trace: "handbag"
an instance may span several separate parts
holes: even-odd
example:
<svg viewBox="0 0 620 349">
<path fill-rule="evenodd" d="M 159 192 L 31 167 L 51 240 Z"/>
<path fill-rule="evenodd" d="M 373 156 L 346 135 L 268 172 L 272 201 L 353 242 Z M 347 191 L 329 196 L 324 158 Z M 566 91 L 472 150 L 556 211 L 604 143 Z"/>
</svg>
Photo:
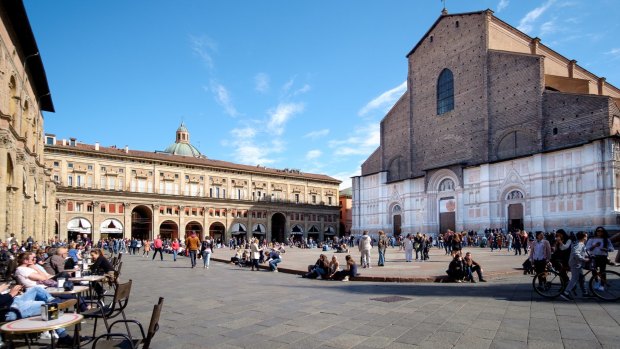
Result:
<svg viewBox="0 0 620 349">
<path fill-rule="evenodd" d="M 51 279 L 46 279 L 48 280 L 43 280 L 37 281 L 38 286 L 39 285 L 43 285 L 47 287 L 57 287 L 58 285 L 56 281 Z"/>
</svg>

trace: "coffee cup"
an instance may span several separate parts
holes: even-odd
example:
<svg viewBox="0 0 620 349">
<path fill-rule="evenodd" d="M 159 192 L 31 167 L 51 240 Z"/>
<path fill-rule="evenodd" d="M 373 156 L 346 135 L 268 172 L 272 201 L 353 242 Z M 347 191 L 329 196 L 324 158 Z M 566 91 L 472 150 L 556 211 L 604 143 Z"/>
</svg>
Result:
<svg viewBox="0 0 620 349">
<path fill-rule="evenodd" d="M 63 278 L 58 278 L 57 280 L 58 286 L 59 288 L 63 288 L 64 286 L 65 280 L 67 279 Z"/>
</svg>

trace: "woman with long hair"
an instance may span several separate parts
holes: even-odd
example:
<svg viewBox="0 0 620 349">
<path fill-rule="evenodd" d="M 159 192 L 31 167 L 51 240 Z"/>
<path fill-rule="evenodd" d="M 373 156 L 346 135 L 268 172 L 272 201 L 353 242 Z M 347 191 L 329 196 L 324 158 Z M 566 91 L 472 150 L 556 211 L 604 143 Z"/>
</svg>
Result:
<svg viewBox="0 0 620 349">
<path fill-rule="evenodd" d="M 614 251 L 613 245 L 609 239 L 608 233 L 604 227 L 600 226 L 595 229 L 595 236 L 589 239 L 586 245 L 586 249 L 593 258 L 601 279 L 600 285 L 594 286 L 600 291 L 604 291 L 606 280 L 606 275 L 605 275 L 608 258 L 609 253 Z"/>
</svg>

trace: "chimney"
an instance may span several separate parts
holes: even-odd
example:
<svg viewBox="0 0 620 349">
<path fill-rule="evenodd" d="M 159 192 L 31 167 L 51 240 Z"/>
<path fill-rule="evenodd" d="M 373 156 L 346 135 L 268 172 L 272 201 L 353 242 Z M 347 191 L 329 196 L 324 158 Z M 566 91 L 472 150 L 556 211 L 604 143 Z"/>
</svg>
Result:
<svg viewBox="0 0 620 349">
<path fill-rule="evenodd" d="M 76 138 L 72 137 L 70 139 L 70 145 L 72 146 L 76 146 Z"/>
<path fill-rule="evenodd" d="M 99 149 L 100 145 L 99 142 L 95 142 L 95 151 L 99 151 Z"/>
<path fill-rule="evenodd" d="M 129 149 L 127 145 L 126 145 L 124 149 L 124 152 L 127 153 L 129 152 Z"/>
<path fill-rule="evenodd" d="M 535 38 L 533 38 L 530 43 L 531 54 L 537 54 L 538 48 L 541 41 L 541 39 L 537 37 Z"/>
<path fill-rule="evenodd" d="M 65 146 L 67 145 L 67 143 L 66 139 L 62 139 L 62 145 Z"/>
<path fill-rule="evenodd" d="M 577 62 L 576 60 L 572 60 L 569 62 L 568 69 L 569 78 L 573 78 L 574 76 L 574 72 L 575 66 Z"/>
<path fill-rule="evenodd" d="M 602 96 L 604 91 L 603 91 L 606 79 L 605 77 L 600 77 L 598 80 L 598 94 Z"/>
</svg>

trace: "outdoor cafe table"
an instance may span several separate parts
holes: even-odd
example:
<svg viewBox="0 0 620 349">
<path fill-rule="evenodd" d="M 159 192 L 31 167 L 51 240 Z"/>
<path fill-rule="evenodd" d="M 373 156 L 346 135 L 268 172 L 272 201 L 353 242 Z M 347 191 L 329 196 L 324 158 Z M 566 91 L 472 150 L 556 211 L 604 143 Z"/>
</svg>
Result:
<svg viewBox="0 0 620 349">
<path fill-rule="evenodd" d="M 67 291 L 63 288 L 57 287 L 47 287 L 46 290 L 52 295 L 56 297 L 66 295 L 77 295 L 89 290 L 89 286 L 81 285 L 75 285 L 72 291 Z M 77 297 L 77 302 L 78 300 L 77 306 L 78 312 L 80 308 L 80 297 Z"/>
<path fill-rule="evenodd" d="M 78 326 L 84 317 L 80 314 L 72 313 L 65 313 L 55 320 L 44 321 L 40 316 L 36 316 L 9 322 L 0 327 L 0 331 L 8 334 L 23 335 L 35 333 L 50 332 L 57 329 L 65 328 L 75 324 L 75 334 L 74 338 L 79 338 L 79 326 Z M 51 332 L 51 347 L 55 349 L 55 342 L 54 337 Z M 80 348 L 79 339 L 76 343 L 78 348 Z"/>
<path fill-rule="evenodd" d="M 94 283 L 102 280 L 107 276 L 101 275 L 91 275 L 89 276 L 85 276 L 77 278 L 77 277 L 67 279 L 73 282 L 88 282 L 89 284 L 89 294 L 90 298 L 92 298 L 93 292 L 93 287 L 92 287 Z"/>
</svg>

